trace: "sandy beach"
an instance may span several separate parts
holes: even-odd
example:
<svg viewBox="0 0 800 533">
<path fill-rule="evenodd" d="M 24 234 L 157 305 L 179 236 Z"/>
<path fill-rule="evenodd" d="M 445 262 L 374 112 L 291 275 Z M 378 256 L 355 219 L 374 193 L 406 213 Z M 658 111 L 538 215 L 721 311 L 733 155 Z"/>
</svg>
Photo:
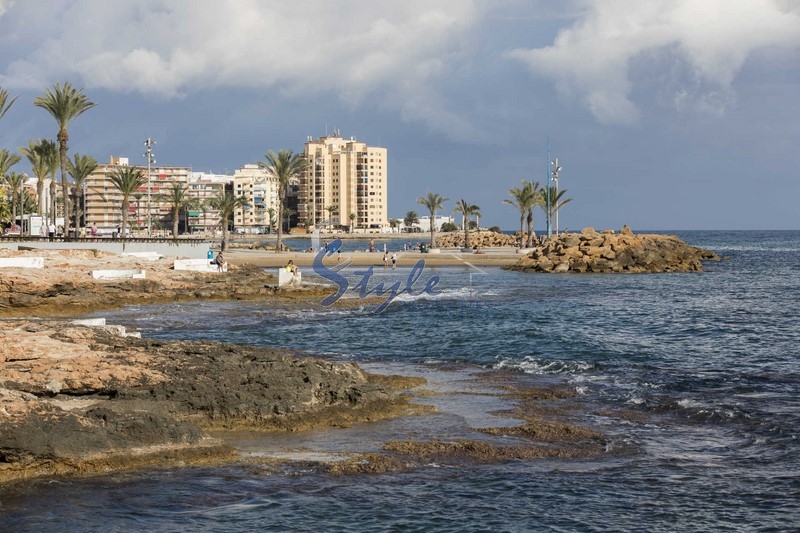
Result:
<svg viewBox="0 0 800 533">
<path fill-rule="evenodd" d="M 397 252 L 397 267 L 412 267 L 420 260 L 424 260 L 427 267 L 490 266 L 497 267 L 514 264 L 523 256 L 512 249 L 495 249 L 489 249 L 484 253 L 479 254 L 471 253 L 464 253 L 454 250 L 442 250 L 437 253 L 422 253 L 415 251 L 405 251 Z M 312 266 L 316 254 L 308 252 L 284 252 L 278 253 L 261 249 L 253 249 L 235 248 L 230 250 L 225 254 L 230 263 L 235 265 L 250 264 L 262 267 L 284 267 L 291 259 L 295 265 L 308 267 Z M 324 258 L 324 264 L 331 266 L 349 261 L 353 266 L 368 266 L 383 267 L 383 252 L 345 252 Z"/>
</svg>

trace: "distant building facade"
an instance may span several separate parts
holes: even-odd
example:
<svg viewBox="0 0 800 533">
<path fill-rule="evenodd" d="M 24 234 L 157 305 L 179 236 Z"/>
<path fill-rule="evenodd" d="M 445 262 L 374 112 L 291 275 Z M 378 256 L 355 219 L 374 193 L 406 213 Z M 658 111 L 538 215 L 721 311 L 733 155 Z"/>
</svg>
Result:
<svg viewBox="0 0 800 533">
<path fill-rule="evenodd" d="M 247 202 L 247 207 L 235 209 L 234 218 L 234 226 L 243 233 L 264 233 L 269 230 L 275 230 L 277 222 L 278 199 L 278 186 L 277 179 L 264 168 L 256 164 L 247 164 L 235 171 L 233 178 L 234 194 L 245 198 Z"/>
<path fill-rule="evenodd" d="M 305 144 L 303 155 L 308 163 L 307 171 L 299 179 L 297 214 L 299 222 L 309 230 L 320 229 L 349 229 L 379 232 L 388 226 L 388 164 L 386 148 L 372 147 L 351 137 L 347 139 L 342 138 L 337 130 L 334 134 L 313 140 L 310 136 Z"/>
</svg>

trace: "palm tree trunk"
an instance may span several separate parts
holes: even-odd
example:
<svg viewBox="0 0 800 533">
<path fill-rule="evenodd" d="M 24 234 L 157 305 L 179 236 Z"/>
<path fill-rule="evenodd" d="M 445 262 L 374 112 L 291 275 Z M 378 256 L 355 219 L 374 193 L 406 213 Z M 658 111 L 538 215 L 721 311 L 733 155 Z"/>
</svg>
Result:
<svg viewBox="0 0 800 533">
<path fill-rule="evenodd" d="M 41 200 L 44 195 L 44 178 L 41 176 L 37 176 L 37 188 L 38 208 L 38 215 L 43 216 L 45 207 Z"/>
<path fill-rule="evenodd" d="M 58 135 L 60 158 L 62 192 L 64 212 L 64 232 L 66 236 L 68 233 L 70 222 L 70 208 L 68 189 L 68 184 L 66 176 L 67 156 L 67 149 L 68 135 L 66 130 L 61 130 Z"/>
<path fill-rule="evenodd" d="M 521 213 L 520 220 L 520 247 L 524 249 L 524 210 L 520 210 L 520 215 Z"/>
<path fill-rule="evenodd" d="M 430 230 L 431 234 L 430 241 L 430 248 L 436 247 L 435 246 L 435 211 L 431 209 L 430 216 Z"/>
<path fill-rule="evenodd" d="M 174 208 L 173 213 L 173 239 L 177 239 L 178 235 L 179 217 L 179 210 Z"/>
<path fill-rule="evenodd" d="M 469 241 L 468 224 L 468 220 L 466 215 L 464 215 L 463 225 L 464 227 L 464 239 L 465 237 L 464 246 L 465 248 L 469 248 Z"/>
<path fill-rule="evenodd" d="M 49 190 L 50 188 L 50 219 L 53 224 L 56 224 L 56 215 L 57 217 L 56 209 L 56 205 L 57 187 L 55 178 L 54 176 L 51 180 Z"/>
<path fill-rule="evenodd" d="M 282 247 L 281 242 L 282 237 L 283 221 L 283 196 L 279 194 L 278 215 L 277 240 L 276 243 L 276 251 L 280 252 Z"/>
</svg>

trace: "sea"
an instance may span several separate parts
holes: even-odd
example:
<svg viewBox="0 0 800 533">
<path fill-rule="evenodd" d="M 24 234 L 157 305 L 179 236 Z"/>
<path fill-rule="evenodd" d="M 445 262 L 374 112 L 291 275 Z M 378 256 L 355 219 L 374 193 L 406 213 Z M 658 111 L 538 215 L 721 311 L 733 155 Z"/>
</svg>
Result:
<svg viewBox="0 0 800 533">
<path fill-rule="evenodd" d="M 800 231 L 672 231 L 688 243 L 715 251 L 724 259 L 706 263 L 702 273 L 583 275 L 535 274 L 474 267 L 465 256 L 463 266 L 418 269 L 411 294 L 400 291 L 381 313 L 371 299 L 345 306 L 275 309 L 267 302 L 212 302 L 130 307 L 101 316 L 158 339 L 199 339 L 289 348 L 364 365 L 367 369 L 436 376 L 441 384 L 466 369 L 515 375 L 575 392 L 580 422 L 602 432 L 608 440 L 602 453 L 588 458 L 550 458 L 475 464 L 440 461 L 393 473 L 336 475 L 302 462 L 268 470 L 242 464 L 145 470 L 77 478 L 47 478 L 0 489 L 0 532 L 147 532 L 334 531 L 362 532 L 561 531 L 800 531 Z M 373 298 L 376 285 L 407 287 L 411 267 L 389 270 L 347 266 L 338 271 L 348 281 L 345 298 L 360 299 L 359 282 Z M 329 430 L 327 434 L 293 436 L 297 448 L 324 452 L 325 445 L 347 449 L 346 430 Z M 465 405 L 449 407 L 449 424 L 481 408 L 464 394 Z M 419 440 L 438 422 L 434 415 L 410 423 Z M 386 428 L 379 423 L 360 425 L 357 439 L 367 441 Z M 249 443 L 248 453 L 269 455 L 269 443 Z M 327 284 L 326 278 L 306 268 L 303 281 Z M 388 248 L 402 248 L 403 242 L 389 241 Z"/>
</svg>

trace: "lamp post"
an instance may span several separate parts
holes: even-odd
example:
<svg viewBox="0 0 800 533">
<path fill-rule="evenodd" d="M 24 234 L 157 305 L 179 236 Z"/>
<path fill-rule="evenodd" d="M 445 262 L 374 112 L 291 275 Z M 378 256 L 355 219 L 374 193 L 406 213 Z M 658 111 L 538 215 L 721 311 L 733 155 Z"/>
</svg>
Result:
<svg viewBox="0 0 800 533">
<path fill-rule="evenodd" d="M 20 193 L 20 236 L 24 236 L 24 199 L 25 185 L 29 177 L 26 173 L 21 174 Z M 28 233 L 30 236 L 30 222 L 28 225 Z"/>
<path fill-rule="evenodd" d="M 549 240 L 551 237 L 551 199 L 550 197 L 551 181 L 552 176 L 550 170 L 550 166 L 551 162 L 550 157 L 550 139 L 548 135 L 547 140 L 547 172 L 548 182 L 546 192 L 546 213 L 547 235 Z"/>
<path fill-rule="evenodd" d="M 154 155 L 151 147 L 157 143 L 149 137 L 144 142 L 146 149 L 145 156 L 147 160 L 147 232 L 148 238 L 151 237 L 151 165 L 156 162 Z"/>
<path fill-rule="evenodd" d="M 555 184 L 555 197 L 553 200 L 557 202 L 558 200 L 558 184 L 559 172 L 563 169 L 559 164 L 557 156 L 552 163 L 553 167 L 552 176 L 552 180 Z M 558 204 L 555 207 L 555 213 L 556 237 L 559 233 L 558 210 Z"/>
</svg>

